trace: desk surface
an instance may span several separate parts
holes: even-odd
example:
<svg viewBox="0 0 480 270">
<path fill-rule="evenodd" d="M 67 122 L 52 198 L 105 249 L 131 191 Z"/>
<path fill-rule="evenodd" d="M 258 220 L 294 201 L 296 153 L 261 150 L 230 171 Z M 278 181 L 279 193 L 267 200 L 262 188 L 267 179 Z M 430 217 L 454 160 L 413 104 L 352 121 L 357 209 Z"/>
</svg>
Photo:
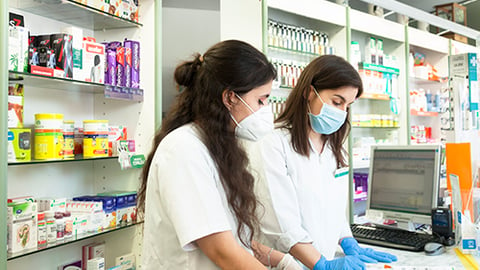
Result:
<svg viewBox="0 0 480 270">
<path fill-rule="evenodd" d="M 359 244 L 364 247 L 369 247 L 375 250 L 380 251 L 387 252 L 396 255 L 398 259 L 396 262 L 388 264 L 394 269 L 402 269 L 409 270 L 414 269 L 419 270 L 436 269 L 434 270 L 447 269 L 466 269 L 462 263 L 460 259 L 455 252 L 455 247 L 447 247 L 446 252 L 440 255 L 436 256 L 428 256 L 423 252 L 413 252 L 375 246 Z M 375 266 L 370 266 L 366 269 L 379 269 L 379 265 Z"/>
</svg>

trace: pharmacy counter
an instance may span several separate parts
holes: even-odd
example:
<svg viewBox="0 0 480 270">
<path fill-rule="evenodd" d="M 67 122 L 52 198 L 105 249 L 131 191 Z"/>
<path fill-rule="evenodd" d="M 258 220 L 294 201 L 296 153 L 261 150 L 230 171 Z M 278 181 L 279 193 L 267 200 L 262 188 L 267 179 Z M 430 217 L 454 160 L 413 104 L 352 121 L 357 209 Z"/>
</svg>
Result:
<svg viewBox="0 0 480 270">
<path fill-rule="evenodd" d="M 469 268 L 468 258 L 463 257 L 461 258 L 457 255 L 454 247 L 447 247 L 445 253 L 435 256 L 428 256 L 423 252 L 413 252 L 387 248 L 376 246 L 365 245 L 361 244 L 362 247 L 369 247 L 378 251 L 388 252 L 397 256 L 398 260 L 396 262 L 387 264 L 387 268 L 395 269 L 410 270 L 426 270 L 433 269 L 437 270 L 444 269 L 454 270 L 461 269 L 479 269 L 473 267 Z M 383 269 L 385 264 L 378 264 L 376 265 L 369 265 L 366 269 Z M 475 260 L 480 261 L 478 257 L 477 258 L 469 257 Z"/>
</svg>

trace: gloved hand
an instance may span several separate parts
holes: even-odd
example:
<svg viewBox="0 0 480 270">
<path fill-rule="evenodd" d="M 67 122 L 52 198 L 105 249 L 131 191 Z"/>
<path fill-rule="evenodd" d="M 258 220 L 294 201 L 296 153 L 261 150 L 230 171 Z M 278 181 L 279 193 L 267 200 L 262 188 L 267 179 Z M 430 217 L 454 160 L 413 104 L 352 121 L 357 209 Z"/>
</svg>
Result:
<svg viewBox="0 0 480 270">
<path fill-rule="evenodd" d="M 301 270 L 303 269 L 290 254 L 286 253 L 277 265 L 276 267 L 272 268 L 272 270 Z"/>
<path fill-rule="evenodd" d="M 324 256 L 322 256 L 319 261 L 318 260 L 313 269 L 314 270 L 348 270 L 352 269 L 353 270 L 363 270 L 367 269 L 365 263 L 355 256 L 347 256 L 338 258 L 331 260 L 330 261 L 326 260 Z"/>
<path fill-rule="evenodd" d="M 343 250 L 346 255 L 351 255 L 358 256 L 361 260 L 365 262 L 370 263 L 382 262 L 389 263 L 393 261 L 397 261 L 397 257 L 394 255 L 388 253 L 376 251 L 370 248 L 363 248 L 359 246 L 357 241 L 352 237 L 347 237 L 342 240 L 340 244 Z"/>
</svg>

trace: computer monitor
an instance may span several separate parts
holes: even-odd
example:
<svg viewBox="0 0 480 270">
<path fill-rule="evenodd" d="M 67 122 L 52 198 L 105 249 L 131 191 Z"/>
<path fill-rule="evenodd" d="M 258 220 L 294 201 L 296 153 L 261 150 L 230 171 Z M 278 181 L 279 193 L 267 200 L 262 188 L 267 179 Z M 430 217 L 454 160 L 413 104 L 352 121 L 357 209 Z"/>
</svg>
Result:
<svg viewBox="0 0 480 270">
<path fill-rule="evenodd" d="M 431 225 L 431 210 L 437 207 L 438 202 L 439 184 L 441 161 L 441 145 L 416 145 L 394 146 L 378 145 L 372 147 L 371 151 L 369 177 L 367 205 L 367 209 L 371 210 L 382 211 L 384 219 L 390 219 L 398 222 L 399 227 L 409 226 L 405 229 L 412 229 L 411 224 L 427 224 Z"/>
</svg>

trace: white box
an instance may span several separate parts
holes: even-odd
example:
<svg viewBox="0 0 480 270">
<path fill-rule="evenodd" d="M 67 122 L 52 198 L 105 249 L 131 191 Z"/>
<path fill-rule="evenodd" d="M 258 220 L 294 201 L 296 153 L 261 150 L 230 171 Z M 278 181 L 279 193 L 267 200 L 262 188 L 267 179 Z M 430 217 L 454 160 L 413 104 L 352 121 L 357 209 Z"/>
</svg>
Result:
<svg viewBox="0 0 480 270">
<path fill-rule="evenodd" d="M 23 27 L 17 26 L 9 26 L 8 49 L 9 54 L 8 57 L 8 66 L 9 70 L 23 72 L 28 72 L 28 39 L 29 33 L 28 29 Z"/>
<path fill-rule="evenodd" d="M 133 270 L 136 268 L 135 265 L 135 256 L 133 253 L 129 253 L 115 258 L 115 265 L 120 266 L 121 266 L 120 270 Z"/>
<path fill-rule="evenodd" d="M 105 71 L 105 45 L 98 43 L 84 40 L 82 44 L 82 78 L 80 79 L 88 82 L 104 83 Z"/>
<path fill-rule="evenodd" d="M 105 265 L 104 258 L 102 257 L 97 258 L 91 259 L 87 261 L 87 270 L 105 270 Z"/>
<path fill-rule="evenodd" d="M 26 201 L 28 202 L 14 203 L 10 203 L 7 207 L 7 248 L 8 252 L 14 253 L 30 249 L 37 248 L 37 204 L 32 202 Z"/>
</svg>

